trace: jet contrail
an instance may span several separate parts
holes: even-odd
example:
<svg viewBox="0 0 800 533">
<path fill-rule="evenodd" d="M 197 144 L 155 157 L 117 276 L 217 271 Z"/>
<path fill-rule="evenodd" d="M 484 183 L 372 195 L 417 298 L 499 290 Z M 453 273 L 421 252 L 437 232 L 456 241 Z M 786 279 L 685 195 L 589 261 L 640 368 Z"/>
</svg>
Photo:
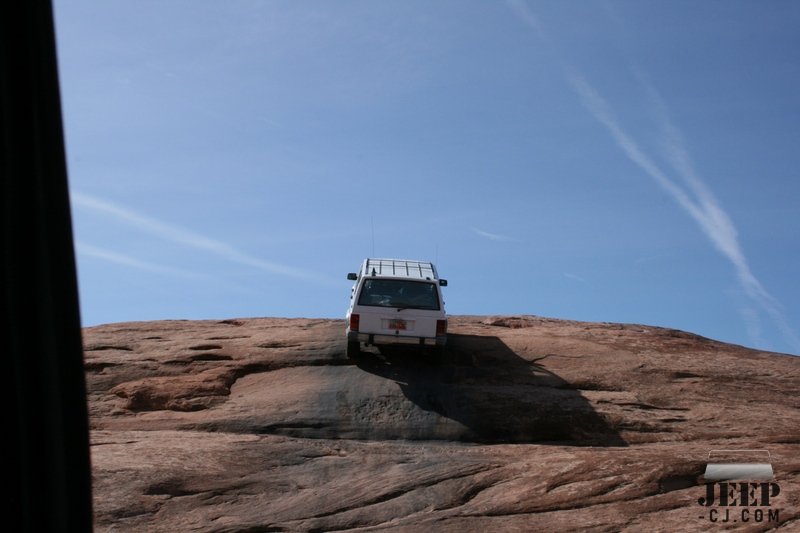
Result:
<svg viewBox="0 0 800 533">
<path fill-rule="evenodd" d="M 306 280 L 327 285 L 334 282 L 319 274 L 301 269 L 261 259 L 240 251 L 228 244 L 142 214 L 104 199 L 78 192 L 71 192 L 72 204 L 78 207 L 106 214 L 124 222 L 138 229 L 169 241 L 208 252 L 233 262 L 257 268 L 272 273 Z"/>
<path fill-rule="evenodd" d="M 697 174 L 679 129 L 670 120 L 665 101 L 640 69 L 636 68 L 634 74 L 649 98 L 654 117 L 661 130 L 662 142 L 667 159 L 675 172 L 686 183 L 684 187 L 672 180 L 641 148 L 634 138 L 623 129 L 611 106 L 586 79 L 580 72 L 559 56 L 538 18 L 522 0 L 508 0 L 513 10 L 536 34 L 542 43 L 550 48 L 564 72 L 567 80 L 589 113 L 602 124 L 626 156 L 656 182 L 696 222 L 715 248 L 733 264 L 739 283 L 746 295 L 774 320 L 786 340 L 795 350 L 800 351 L 800 338 L 789 325 L 783 313 L 781 304 L 764 287 L 753 273 L 739 242 L 734 223 L 708 187 Z M 754 333 L 758 331 L 752 309 L 742 313 L 749 332 Z M 750 339 L 762 343 L 759 335 Z"/>
<path fill-rule="evenodd" d="M 76 241 L 75 245 L 76 251 L 80 254 L 97 258 L 129 267 L 149 272 L 168 275 L 185 278 L 201 278 L 206 276 L 198 273 L 176 268 L 147 261 L 99 247 Z"/>
</svg>

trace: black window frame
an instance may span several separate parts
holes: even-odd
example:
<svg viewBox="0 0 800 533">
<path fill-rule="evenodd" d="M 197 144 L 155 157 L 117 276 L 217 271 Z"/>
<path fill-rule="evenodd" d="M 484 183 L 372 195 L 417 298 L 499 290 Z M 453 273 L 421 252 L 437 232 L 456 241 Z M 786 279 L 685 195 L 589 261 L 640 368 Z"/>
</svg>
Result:
<svg viewBox="0 0 800 533">
<path fill-rule="evenodd" d="M 356 300 L 356 306 L 387 308 L 389 309 L 396 308 L 432 311 L 441 311 L 442 305 L 437 283 L 433 281 L 408 279 L 369 277 L 363 280 L 359 287 L 358 296 Z M 407 284 L 411 283 L 416 284 L 424 284 L 432 286 L 433 293 L 436 300 L 436 307 L 421 307 L 413 305 L 395 305 L 396 302 L 392 302 L 392 305 L 385 305 L 370 303 L 363 303 L 364 291 L 366 285 L 373 281 L 378 281 L 393 282 Z"/>
</svg>

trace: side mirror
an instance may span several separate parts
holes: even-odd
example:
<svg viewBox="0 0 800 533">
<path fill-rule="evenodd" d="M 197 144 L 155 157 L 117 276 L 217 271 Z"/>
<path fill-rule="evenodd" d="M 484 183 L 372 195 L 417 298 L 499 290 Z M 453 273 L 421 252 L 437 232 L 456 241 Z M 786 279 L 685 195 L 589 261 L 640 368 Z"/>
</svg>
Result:
<svg viewBox="0 0 800 533">
<path fill-rule="evenodd" d="M 448 283 L 446 279 L 440 279 L 439 281 L 439 285 L 444 287 L 448 285 Z"/>
<path fill-rule="evenodd" d="M 357 280 L 358 278 L 356 273 L 348 273 L 347 275 L 347 279 L 350 280 Z"/>
</svg>

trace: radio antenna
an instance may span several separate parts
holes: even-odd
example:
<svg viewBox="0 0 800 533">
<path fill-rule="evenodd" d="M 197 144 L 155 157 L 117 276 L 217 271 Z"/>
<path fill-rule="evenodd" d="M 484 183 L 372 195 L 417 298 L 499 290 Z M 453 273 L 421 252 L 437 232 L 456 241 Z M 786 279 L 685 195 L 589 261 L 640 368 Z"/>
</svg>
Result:
<svg viewBox="0 0 800 533">
<path fill-rule="evenodd" d="M 371 216 L 371 223 L 372 243 L 372 256 L 374 259 L 375 255 L 375 242 L 374 221 L 374 216 Z"/>
<path fill-rule="evenodd" d="M 439 247 L 437 242 L 435 249 L 435 262 L 438 266 L 438 249 Z"/>
</svg>

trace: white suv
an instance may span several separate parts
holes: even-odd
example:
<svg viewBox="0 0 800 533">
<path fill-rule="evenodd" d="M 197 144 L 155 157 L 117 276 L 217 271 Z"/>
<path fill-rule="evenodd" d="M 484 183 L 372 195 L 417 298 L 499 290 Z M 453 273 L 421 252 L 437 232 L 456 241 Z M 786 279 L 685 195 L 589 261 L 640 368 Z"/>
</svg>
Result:
<svg viewBox="0 0 800 533">
<path fill-rule="evenodd" d="M 347 356 L 353 358 L 359 355 L 362 342 L 369 345 L 403 344 L 425 346 L 444 346 L 446 342 L 447 322 L 441 288 L 447 285 L 447 281 L 438 277 L 435 266 L 431 262 L 395 259 L 368 259 L 364 260 L 359 273 L 349 273 L 347 279 L 356 281 L 351 291 L 350 304 L 347 314 Z"/>
</svg>

